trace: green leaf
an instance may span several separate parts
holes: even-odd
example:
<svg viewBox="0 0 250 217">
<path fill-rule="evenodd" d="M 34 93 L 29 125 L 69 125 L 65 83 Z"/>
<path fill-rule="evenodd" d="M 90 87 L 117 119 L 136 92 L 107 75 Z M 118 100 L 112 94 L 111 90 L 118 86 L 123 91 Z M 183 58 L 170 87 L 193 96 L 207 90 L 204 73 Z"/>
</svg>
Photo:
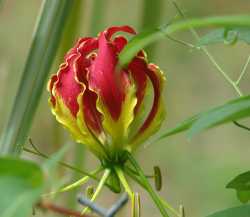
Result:
<svg viewBox="0 0 250 217">
<path fill-rule="evenodd" d="M 177 125 L 177 126 L 168 130 L 166 131 L 168 132 L 163 133 L 157 140 L 163 139 L 163 138 L 174 135 L 180 133 L 189 129 L 192 125 L 199 117 L 199 115 L 195 115 L 197 116 L 194 116 L 185 120 L 182 122 L 178 124 Z"/>
<path fill-rule="evenodd" d="M 38 23 L 33 39 L 22 77 L 7 125 L 1 139 L 0 154 L 12 154 L 19 155 L 25 142 L 37 107 L 45 84 L 54 58 L 58 47 L 64 26 L 73 2 L 68 0 L 46 0 L 43 5 L 43 9 L 40 17 Z"/>
<path fill-rule="evenodd" d="M 243 205 L 241 206 L 235 207 L 227 209 L 220 211 L 206 217 L 249 217 L 250 211 L 250 205 Z"/>
<path fill-rule="evenodd" d="M 0 191 L 2 195 L 0 198 L 0 204 L 1 216 L 6 217 L 26 217 L 31 215 L 32 211 L 32 206 L 38 199 L 43 189 L 44 181 L 43 174 L 41 168 L 37 165 L 29 161 L 19 159 L 9 158 L 0 158 Z"/>
<path fill-rule="evenodd" d="M 237 176 L 227 184 L 226 188 L 229 188 L 242 191 L 250 191 L 250 171 L 246 171 L 248 172 L 245 172 Z"/>
<path fill-rule="evenodd" d="M 229 28 L 234 27 L 250 27 L 250 16 L 246 15 L 238 15 L 240 16 L 234 15 L 236 16 L 219 16 L 191 19 L 173 22 L 170 24 L 143 32 L 132 38 L 119 55 L 119 62 L 121 66 L 126 66 L 137 53 L 142 49 L 148 45 L 173 33 L 183 30 L 187 30 L 191 28 L 198 28 L 212 26 L 220 26 Z"/>
<path fill-rule="evenodd" d="M 239 200 L 243 203 L 245 203 L 249 201 L 250 199 L 250 171 L 247 171 L 237 176 L 227 184 L 226 188 L 235 189 L 237 192 L 237 196 Z"/>
<path fill-rule="evenodd" d="M 194 135 L 206 129 L 235 120 L 250 116 L 250 96 L 245 96 L 247 97 L 241 97 L 231 101 L 221 106 L 215 108 L 209 111 L 202 114 L 192 125 L 190 129 L 189 129 L 187 133 L 189 138 L 190 138 Z"/>
<path fill-rule="evenodd" d="M 205 112 L 200 113 L 189 118 L 185 120 L 180 123 L 175 127 L 168 130 L 161 135 L 157 140 L 163 139 L 169 136 L 177 134 L 188 130 L 188 136 L 190 137 L 199 132 L 208 128 L 210 128 L 225 123 L 240 119 L 246 117 L 250 116 L 250 96 L 244 96 L 246 97 L 242 97 L 232 100 L 221 106 L 216 107 L 209 110 Z"/>
<path fill-rule="evenodd" d="M 242 41 L 247 43 L 250 44 L 250 28 L 232 28 L 228 30 L 224 29 L 225 28 L 221 28 L 212 31 L 202 37 L 201 38 L 198 43 L 197 46 L 201 46 L 218 43 L 224 43 L 228 44 L 237 42 L 238 41 Z"/>
</svg>

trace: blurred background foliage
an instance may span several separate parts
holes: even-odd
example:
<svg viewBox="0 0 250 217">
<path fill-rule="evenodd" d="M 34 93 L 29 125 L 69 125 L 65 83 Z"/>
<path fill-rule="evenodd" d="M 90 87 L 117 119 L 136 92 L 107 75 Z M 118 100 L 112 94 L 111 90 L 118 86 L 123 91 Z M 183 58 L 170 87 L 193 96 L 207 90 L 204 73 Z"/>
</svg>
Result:
<svg viewBox="0 0 250 217">
<path fill-rule="evenodd" d="M 164 177 L 161 195 L 177 207 L 182 203 L 185 207 L 187 216 L 197 217 L 206 215 L 216 210 L 240 204 L 235 197 L 235 192 L 225 189 L 225 185 L 234 176 L 249 169 L 249 132 L 240 129 L 231 124 L 229 124 L 203 133 L 189 140 L 182 133 L 159 142 L 141 147 L 136 154 L 139 161 L 147 173 L 153 172 L 153 165 L 160 165 Z M 193 50 L 175 42 L 165 39 L 148 48 L 150 61 L 157 63 L 167 75 L 167 84 L 165 90 L 165 99 L 168 115 L 162 129 L 170 128 L 185 118 L 236 97 L 234 90 L 228 85 L 201 51 Z M 64 40 L 58 52 L 52 71 L 56 73 L 59 63 L 63 62 L 63 55 L 79 37 L 92 36 L 107 27 L 113 25 L 131 25 L 139 31 L 171 21 L 177 13 L 174 7 L 166 0 L 129 0 L 125 1 L 109 0 L 79 0 L 79 5 L 74 8 L 74 12 L 65 29 Z M 2 131 L 7 119 L 15 97 L 22 71 L 29 48 L 35 23 L 42 0 L 5 0 L 0 9 L 0 121 L 0 131 Z M 42 152 L 49 154 L 54 152 L 65 143 L 72 143 L 72 147 L 65 160 L 72 163 L 76 163 L 89 170 L 95 167 L 98 162 L 88 151 L 84 152 L 82 145 L 74 145 L 67 132 L 55 122 L 47 103 L 48 94 L 44 87 L 44 92 L 32 126 L 30 137 Z M 179 0 L 180 4 L 189 17 L 212 15 L 239 14 L 247 14 L 250 10 L 250 3 L 246 0 L 206 0 L 202 1 L 192 0 L 187 1 Z M 233 78 L 237 78 L 250 52 L 250 46 L 238 42 L 236 46 L 213 45 L 208 48 L 218 61 Z M 158 212 L 147 195 L 143 193 L 143 216 L 159 216 Z M 107 190 L 100 198 L 99 202 L 105 205 L 110 204 L 117 197 Z M 73 207 L 74 193 L 67 193 L 59 196 L 58 200 Z M 241 83 L 243 92 L 248 94 L 250 89 L 249 85 L 250 73 L 247 73 Z M 185 32 L 175 36 L 186 41 L 193 42 L 193 38 L 189 32 Z M 69 170 L 60 169 L 59 174 L 69 181 L 73 175 Z M 27 153 L 23 153 L 23 157 L 41 160 Z M 128 215 L 124 212 L 121 216 Z"/>
</svg>

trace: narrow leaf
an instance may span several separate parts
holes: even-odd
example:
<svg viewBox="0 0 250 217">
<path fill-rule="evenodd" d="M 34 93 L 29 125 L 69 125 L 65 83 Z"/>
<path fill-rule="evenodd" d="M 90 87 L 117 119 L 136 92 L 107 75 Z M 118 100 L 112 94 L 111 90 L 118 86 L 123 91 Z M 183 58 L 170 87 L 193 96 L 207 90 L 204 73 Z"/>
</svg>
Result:
<svg viewBox="0 0 250 217">
<path fill-rule="evenodd" d="M 250 116 L 250 96 L 245 96 L 247 97 L 241 97 L 235 100 L 230 101 L 230 102 L 211 110 L 203 114 L 193 123 L 191 127 L 188 131 L 188 137 L 190 138 L 194 135 L 206 129 L 235 120 Z"/>
<path fill-rule="evenodd" d="M 250 96 L 244 96 L 246 97 L 241 97 L 230 101 L 224 105 L 213 108 L 205 112 L 200 113 L 185 120 L 180 123 L 175 127 L 168 130 L 161 135 L 157 140 L 163 139 L 169 136 L 177 134 L 188 130 L 188 136 L 192 137 L 191 136 L 205 129 L 213 127 L 224 123 L 229 122 L 250 116 Z"/>
<path fill-rule="evenodd" d="M 199 115 L 195 115 L 197 116 L 194 116 L 185 120 L 182 122 L 178 124 L 177 125 L 177 126 L 168 130 L 166 130 L 168 131 L 162 134 L 164 135 L 162 135 L 157 139 L 159 140 L 167 137 L 170 136 L 180 133 L 189 129 L 192 125 L 199 117 Z"/>
<path fill-rule="evenodd" d="M 20 153 L 25 142 L 37 107 L 45 84 L 47 81 L 48 74 L 59 44 L 65 22 L 68 16 L 68 12 L 70 11 L 73 1 L 65 0 L 46 0 L 43 5 L 43 9 L 40 17 L 38 23 L 29 53 L 18 90 L 17 94 L 10 116 L 9 120 L 1 139 L 0 154 L 13 154 L 17 155 Z"/>
</svg>

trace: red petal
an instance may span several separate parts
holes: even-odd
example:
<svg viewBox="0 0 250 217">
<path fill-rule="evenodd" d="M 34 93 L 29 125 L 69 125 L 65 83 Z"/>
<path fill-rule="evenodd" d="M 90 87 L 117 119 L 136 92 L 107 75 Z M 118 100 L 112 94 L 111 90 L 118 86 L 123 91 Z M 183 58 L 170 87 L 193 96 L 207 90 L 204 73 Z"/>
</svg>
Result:
<svg viewBox="0 0 250 217">
<path fill-rule="evenodd" d="M 128 68 L 129 72 L 130 70 L 132 75 L 135 81 L 137 86 L 136 95 L 137 99 L 137 103 L 134 112 L 135 110 L 135 114 L 137 113 L 143 99 L 144 98 L 147 81 L 147 75 L 148 67 L 146 62 L 144 59 L 137 57 L 135 57 L 129 65 Z"/>
<path fill-rule="evenodd" d="M 96 38 L 89 38 L 88 40 L 84 41 L 83 42 L 79 44 L 78 48 L 78 52 L 79 52 L 84 56 L 88 55 L 91 52 L 97 49 L 98 47 L 98 39 Z"/>
<path fill-rule="evenodd" d="M 125 32 L 132 34 L 136 34 L 135 30 L 132 27 L 128 26 L 113 26 L 115 27 L 111 27 L 106 30 L 106 36 L 108 40 L 112 37 L 113 33 L 114 35 L 115 33 L 120 31 Z"/>
<path fill-rule="evenodd" d="M 102 130 L 101 118 L 101 114 L 97 111 L 96 104 L 97 98 L 97 94 L 87 89 L 86 89 L 83 96 L 83 110 L 85 121 L 89 128 L 99 134 Z"/>
<path fill-rule="evenodd" d="M 139 130 L 138 134 L 143 132 L 150 124 L 154 118 L 158 110 L 159 102 L 160 102 L 161 86 L 161 82 L 158 77 L 156 73 L 153 71 L 158 70 L 154 64 L 150 64 L 148 65 L 148 69 L 146 72 L 148 76 L 152 83 L 154 91 L 154 95 L 153 104 L 148 116 Z"/>
<path fill-rule="evenodd" d="M 75 64 L 76 60 L 80 57 L 76 54 L 72 54 L 67 60 L 65 64 L 61 65 L 58 75 L 58 81 L 56 84 L 56 91 L 62 98 L 67 107 L 68 107 L 73 115 L 76 116 L 77 113 L 79 109 L 79 106 L 77 102 L 77 98 L 79 94 L 83 89 L 83 86 L 78 82 L 77 81 L 75 75 L 76 75 L 75 68 Z"/>
<path fill-rule="evenodd" d="M 76 54 L 78 51 L 77 50 L 80 45 L 81 44 L 85 42 L 86 41 L 92 39 L 89 37 L 86 37 L 82 38 L 78 39 L 78 40 L 74 46 L 74 47 L 69 50 L 65 56 L 65 60 L 72 54 Z"/>
<path fill-rule="evenodd" d="M 117 36 L 117 38 L 116 36 L 112 43 L 116 49 L 117 53 L 120 53 L 121 51 L 127 43 L 127 39 L 125 37 L 121 36 Z"/>
<path fill-rule="evenodd" d="M 124 99 L 124 88 L 123 86 L 125 82 L 126 78 L 125 74 L 123 72 L 119 73 L 115 73 L 115 69 L 117 61 L 117 55 L 113 46 L 107 40 L 104 33 L 101 33 L 99 40 L 99 47 L 98 54 L 96 58 L 90 68 L 89 79 L 89 86 L 100 94 L 102 100 L 107 107 L 113 119 L 118 120 L 121 110 L 122 102 Z"/>
</svg>

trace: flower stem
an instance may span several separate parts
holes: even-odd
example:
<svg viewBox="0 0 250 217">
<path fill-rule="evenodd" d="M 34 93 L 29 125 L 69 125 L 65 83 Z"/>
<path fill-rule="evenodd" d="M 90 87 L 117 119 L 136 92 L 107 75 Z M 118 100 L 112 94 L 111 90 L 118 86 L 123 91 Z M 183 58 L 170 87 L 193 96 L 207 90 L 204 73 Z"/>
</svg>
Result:
<svg viewBox="0 0 250 217">
<path fill-rule="evenodd" d="M 125 169 L 125 173 L 126 173 L 134 180 L 140 185 L 144 188 L 146 189 L 146 187 L 144 183 L 141 179 L 142 178 L 138 177 L 138 174 L 135 174 L 133 170 L 131 168 L 127 167 Z M 161 201 L 165 207 L 175 215 L 178 217 L 180 217 L 180 214 L 164 199 L 161 198 Z"/>
<path fill-rule="evenodd" d="M 105 183 L 109 176 L 111 171 L 109 170 L 111 169 L 105 169 L 105 170 L 101 179 L 96 189 L 96 190 L 93 195 L 91 199 L 91 202 L 93 202 L 97 197 L 101 191 L 103 187 L 105 184 Z M 86 209 L 85 207 L 81 213 L 82 214 L 84 214 L 89 211 L 89 209 L 87 206 Z"/>
<path fill-rule="evenodd" d="M 131 200 L 131 205 L 132 209 L 131 211 L 131 215 L 134 217 L 136 216 L 135 199 L 135 195 L 130 186 L 128 183 L 123 171 L 120 167 L 115 167 L 115 171 L 125 190 L 128 194 Z"/>
<path fill-rule="evenodd" d="M 59 193 L 65 192 L 73 189 L 84 184 L 89 180 L 90 176 L 86 176 L 73 183 L 62 188 L 57 191 L 55 191 L 42 195 L 44 196 L 48 196 L 53 195 Z M 95 175 L 98 173 L 103 169 L 101 168 L 99 168 L 97 169 L 90 174 Z"/>
<path fill-rule="evenodd" d="M 145 189 L 148 192 L 152 199 L 155 203 L 161 213 L 163 217 L 169 217 L 169 216 L 161 199 L 156 193 L 153 189 L 149 182 L 148 181 L 142 170 L 137 162 L 132 155 L 128 152 L 127 153 L 128 159 L 134 167 L 138 173 L 138 175 L 140 178 L 142 182 Z"/>
</svg>

